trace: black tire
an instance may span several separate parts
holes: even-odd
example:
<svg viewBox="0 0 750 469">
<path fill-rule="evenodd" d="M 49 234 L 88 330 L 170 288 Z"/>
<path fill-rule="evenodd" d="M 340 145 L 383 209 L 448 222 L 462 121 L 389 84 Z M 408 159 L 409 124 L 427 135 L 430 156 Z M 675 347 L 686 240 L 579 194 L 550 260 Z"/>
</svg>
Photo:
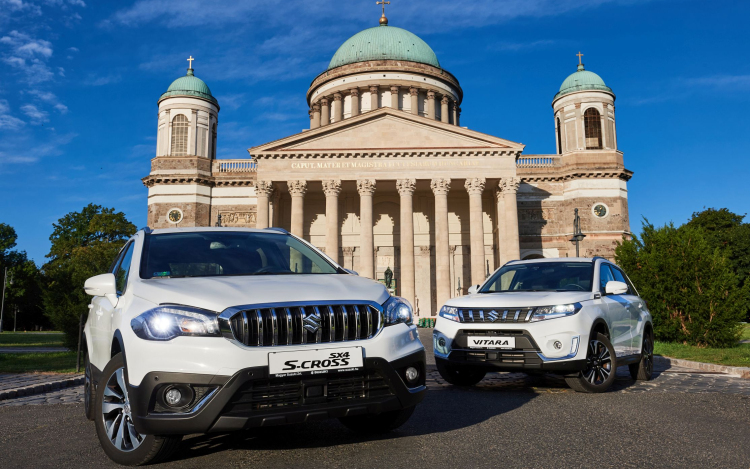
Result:
<svg viewBox="0 0 750 469">
<path fill-rule="evenodd" d="M 94 412 L 97 435 L 104 451 L 111 460 L 118 464 L 132 466 L 147 464 L 168 458 L 178 448 L 182 436 L 167 436 L 139 435 L 132 426 L 129 414 L 129 400 L 127 394 L 127 389 L 121 390 L 121 383 L 127 383 L 127 372 L 122 354 L 118 354 L 110 360 L 104 369 L 97 387 Z M 120 435 L 118 448 L 108 435 L 108 428 L 112 430 L 112 435 L 117 439 L 116 433 Z M 105 415 L 102 408 L 106 402 L 112 409 Z M 105 418 L 112 422 L 105 424 Z"/>
<path fill-rule="evenodd" d="M 654 346 L 653 333 L 649 331 L 644 334 L 640 361 L 638 363 L 630 364 L 629 369 L 632 379 L 647 381 L 652 379 L 654 363 L 653 356 Z"/>
<path fill-rule="evenodd" d="M 587 349 L 587 368 L 573 376 L 564 377 L 566 382 L 575 392 L 592 393 L 601 393 L 607 391 L 614 382 L 616 375 L 616 357 L 614 349 L 611 343 L 607 337 L 600 333 L 595 333 L 590 337 Z"/>
<path fill-rule="evenodd" d="M 445 360 L 436 358 L 436 364 L 438 372 L 445 381 L 453 385 L 460 386 L 473 386 L 480 382 L 486 375 L 486 371 L 465 367 L 460 367 L 449 363 Z"/>
<path fill-rule="evenodd" d="M 94 385 L 88 353 L 85 353 L 85 366 L 84 389 L 84 408 L 86 419 L 93 421 L 94 419 L 94 410 L 96 399 L 96 390 Z"/>
<path fill-rule="evenodd" d="M 398 428 L 408 421 L 415 409 L 415 405 L 403 409 L 375 414 L 371 414 L 347 417 L 343 417 L 339 419 L 341 423 L 349 429 L 357 433 L 364 434 L 380 434 L 389 432 Z"/>
</svg>

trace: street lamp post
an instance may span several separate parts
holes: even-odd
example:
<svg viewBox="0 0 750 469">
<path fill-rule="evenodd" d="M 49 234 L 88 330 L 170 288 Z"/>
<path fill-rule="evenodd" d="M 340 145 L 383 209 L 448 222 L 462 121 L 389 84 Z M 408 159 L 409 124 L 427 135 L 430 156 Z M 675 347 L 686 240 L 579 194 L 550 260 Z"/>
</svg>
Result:
<svg viewBox="0 0 750 469">
<path fill-rule="evenodd" d="M 576 248 L 576 257 L 580 257 L 580 244 L 586 235 L 582 233 L 580 225 L 580 219 L 577 207 L 574 211 L 575 214 L 574 219 L 574 232 L 572 237 L 569 241 L 575 244 Z"/>
<path fill-rule="evenodd" d="M 4 270 L 3 292 L 2 297 L 2 301 L 0 305 L 0 334 L 2 331 L 4 312 L 4 304 L 6 292 L 6 287 L 8 283 L 7 279 L 8 275 L 8 269 L 6 266 Z M 13 280 L 12 277 L 12 272 L 11 274 L 10 284 L 12 285 Z"/>
</svg>

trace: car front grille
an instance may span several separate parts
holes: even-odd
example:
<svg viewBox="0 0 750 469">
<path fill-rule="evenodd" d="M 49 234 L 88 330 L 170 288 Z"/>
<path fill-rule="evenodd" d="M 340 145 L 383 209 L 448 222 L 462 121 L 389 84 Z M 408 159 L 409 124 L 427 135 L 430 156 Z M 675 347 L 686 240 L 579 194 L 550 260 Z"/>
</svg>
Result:
<svg viewBox="0 0 750 469">
<path fill-rule="evenodd" d="M 300 377 L 263 379 L 249 381 L 241 386 L 224 408 L 223 415 L 239 415 L 255 411 L 294 407 L 305 405 L 340 402 L 350 400 L 371 399 L 393 395 L 384 378 L 377 372 L 370 372 L 365 374 L 359 373 L 345 377 L 301 379 Z"/>
<path fill-rule="evenodd" d="M 526 308 L 495 308 L 473 309 L 458 309 L 460 321 L 464 323 L 525 323 L 530 321 L 533 313 L 533 308 L 524 307 Z"/>
<path fill-rule="evenodd" d="M 383 313 L 372 304 L 355 303 L 349 304 L 303 305 L 273 305 L 269 307 L 241 309 L 228 320 L 232 337 L 246 346 L 266 346 L 295 345 L 311 343 L 326 343 L 368 339 L 377 335 L 384 325 Z"/>
</svg>

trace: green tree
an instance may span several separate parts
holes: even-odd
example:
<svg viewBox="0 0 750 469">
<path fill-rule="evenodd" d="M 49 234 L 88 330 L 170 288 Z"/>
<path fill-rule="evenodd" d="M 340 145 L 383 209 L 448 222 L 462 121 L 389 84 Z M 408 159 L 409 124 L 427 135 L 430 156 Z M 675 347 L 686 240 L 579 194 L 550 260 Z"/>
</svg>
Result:
<svg viewBox="0 0 750 469">
<path fill-rule="evenodd" d="M 616 249 L 615 260 L 626 270 L 645 300 L 654 319 L 654 331 L 657 339 L 696 345 L 723 347 L 736 345 L 740 332 L 739 322 L 745 317 L 747 310 L 748 285 L 741 285 L 724 249 L 716 246 L 705 228 L 688 224 L 675 228 L 673 223 L 657 229 L 645 219 L 641 237 L 623 241 Z"/>
<path fill-rule="evenodd" d="M 48 256 L 48 262 L 43 266 L 45 287 L 43 297 L 47 314 L 55 326 L 66 334 L 66 344 L 71 347 L 78 343 L 78 327 L 81 314 L 85 312 L 90 299 L 83 289 L 85 280 L 92 276 L 107 272 L 119 251 L 127 240 L 136 230 L 135 225 L 128 221 L 123 213 L 90 203 L 79 212 L 70 212 L 53 225 L 53 232 L 50 238 L 52 244 Z"/>
<path fill-rule="evenodd" d="M 49 322 L 43 314 L 39 279 L 40 275 L 39 270 L 34 262 L 28 259 L 25 252 L 16 250 L 17 235 L 14 229 L 8 224 L 0 223 L 0 282 L 3 280 L 7 268 L 8 275 L 5 296 L 5 304 L 3 322 L 3 330 L 12 330 L 15 322 L 19 330 L 32 329 L 38 326 L 48 328 Z M 3 286 L 0 284 L 0 296 Z"/>
</svg>

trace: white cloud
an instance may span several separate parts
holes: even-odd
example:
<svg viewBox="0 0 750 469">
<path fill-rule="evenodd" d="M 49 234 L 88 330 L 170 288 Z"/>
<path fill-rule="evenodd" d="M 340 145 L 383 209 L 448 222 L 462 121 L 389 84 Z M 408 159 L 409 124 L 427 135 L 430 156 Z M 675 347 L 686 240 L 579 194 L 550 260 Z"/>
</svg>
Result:
<svg viewBox="0 0 750 469">
<path fill-rule="evenodd" d="M 58 98 L 54 93 L 47 91 L 43 91 L 36 89 L 31 89 L 27 93 L 35 97 L 39 100 L 50 105 L 62 114 L 66 114 L 68 111 L 68 107 L 61 103 Z"/>
<path fill-rule="evenodd" d="M 90 86 L 103 86 L 119 82 L 121 79 L 121 75 L 110 75 L 102 76 L 90 75 L 83 83 Z"/>
<path fill-rule="evenodd" d="M 735 89 L 739 87 L 744 88 L 750 87 L 750 75 L 713 75 L 715 76 L 698 77 L 685 80 L 686 84 L 690 86 L 697 87 L 702 86 L 722 89 L 727 88 L 733 88 Z"/>
<path fill-rule="evenodd" d="M 24 33 L 14 30 L 7 35 L 0 38 L 0 43 L 10 46 L 14 55 L 29 58 L 40 56 L 46 59 L 52 56 L 53 52 L 50 42 L 42 39 L 36 39 Z"/>
<path fill-rule="evenodd" d="M 78 51 L 79 53 L 79 49 L 75 47 L 69 47 L 67 50 L 71 52 L 77 53 Z"/>
<path fill-rule="evenodd" d="M 53 54 L 51 42 L 45 40 L 33 38 L 27 34 L 15 30 L 0 38 L 0 45 L 4 46 L 9 49 L 9 53 L 6 53 L 2 58 L 3 62 L 20 71 L 25 77 L 27 84 L 33 84 L 51 80 L 54 74 L 46 62 Z"/>
<path fill-rule="evenodd" d="M 2 99 L 0 102 L 0 131 L 16 130 L 20 128 L 25 125 L 24 121 L 11 115 L 10 110 L 9 104 L 7 100 Z"/>
<path fill-rule="evenodd" d="M 20 107 L 21 111 L 28 116 L 33 124 L 39 124 L 48 121 L 48 113 L 39 109 L 33 104 L 27 104 Z"/>
</svg>

